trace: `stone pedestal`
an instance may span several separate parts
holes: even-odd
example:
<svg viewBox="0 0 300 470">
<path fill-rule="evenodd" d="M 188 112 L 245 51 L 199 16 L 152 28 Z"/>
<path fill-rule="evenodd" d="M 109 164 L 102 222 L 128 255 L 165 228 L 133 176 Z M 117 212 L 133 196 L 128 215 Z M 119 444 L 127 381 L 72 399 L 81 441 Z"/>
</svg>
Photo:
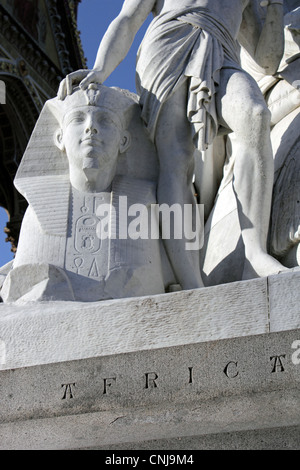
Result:
<svg viewBox="0 0 300 470">
<path fill-rule="evenodd" d="M 191 291 L 147 297 L 92 303 L 53 302 L 18 305 L 0 305 L 0 398 L 0 449 L 183 449 L 300 449 L 300 351 L 299 272 Z"/>
</svg>

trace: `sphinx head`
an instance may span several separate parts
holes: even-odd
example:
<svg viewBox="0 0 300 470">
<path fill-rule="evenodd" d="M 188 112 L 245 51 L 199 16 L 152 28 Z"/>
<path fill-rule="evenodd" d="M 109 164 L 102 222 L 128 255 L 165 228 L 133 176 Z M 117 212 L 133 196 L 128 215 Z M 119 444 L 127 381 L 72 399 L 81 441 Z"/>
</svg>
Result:
<svg viewBox="0 0 300 470">
<path fill-rule="evenodd" d="M 55 144 L 61 151 L 66 153 L 69 163 L 71 184 L 78 189 L 97 191 L 103 191 L 110 185 L 115 175 L 119 156 L 125 153 L 130 146 L 131 141 L 129 132 L 127 131 L 128 123 L 126 117 L 126 112 L 130 101 L 120 91 L 100 85 L 91 84 L 87 90 L 75 89 L 72 95 L 68 96 L 65 100 L 58 103 L 56 115 L 59 122 L 59 126 L 55 134 Z"/>
</svg>

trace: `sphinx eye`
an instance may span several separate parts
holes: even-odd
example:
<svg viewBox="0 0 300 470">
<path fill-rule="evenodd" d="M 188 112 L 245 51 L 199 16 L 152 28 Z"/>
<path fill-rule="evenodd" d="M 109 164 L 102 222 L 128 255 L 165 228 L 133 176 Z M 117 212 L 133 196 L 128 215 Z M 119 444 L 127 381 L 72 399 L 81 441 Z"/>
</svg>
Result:
<svg viewBox="0 0 300 470">
<path fill-rule="evenodd" d="M 80 123 L 85 121 L 85 115 L 81 113 L 75 113 L 71 115 L 68 118 L 66 123 L 67 125 L 71 123 Z"/>
<path fill-rule="evenodd" d="M 103 128 L 114 127 L 116 126 L 114 122 L 108 117 L 104 117 L 102 116 L 98 118 L 98 122 L 101 126 Z"/>
</svg>

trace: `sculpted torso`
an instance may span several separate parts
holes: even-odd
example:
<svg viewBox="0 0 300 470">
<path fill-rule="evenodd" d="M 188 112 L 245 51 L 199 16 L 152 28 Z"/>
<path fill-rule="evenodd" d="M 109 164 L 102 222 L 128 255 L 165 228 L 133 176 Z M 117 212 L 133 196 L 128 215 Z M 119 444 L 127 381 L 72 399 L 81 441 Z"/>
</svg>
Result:
<svg viewBox="0 0 300 470">
<path fill-rule="evenodd" d="M 223 19 L 224 24 L 234 37 L 236 38 L 241 24 L 243 11 L 247 7 L 251 0 L 184 0 L 186 1 L 178 0 L 158 0 L 154 8 L 153 13 L 156 16 L 160 14 L 163 14 L 172 10 L 181 9 L 184 4 L 187 8 L 194 7 L 201 7 L 206 8 L 213 14 L 215 14 Z"/>
</svg>

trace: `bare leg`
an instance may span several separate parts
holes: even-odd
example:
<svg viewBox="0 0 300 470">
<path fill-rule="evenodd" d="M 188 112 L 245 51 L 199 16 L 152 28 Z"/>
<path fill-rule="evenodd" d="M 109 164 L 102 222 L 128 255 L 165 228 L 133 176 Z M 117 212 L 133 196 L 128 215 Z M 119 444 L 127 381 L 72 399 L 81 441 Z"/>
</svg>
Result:
<svg viewBox="0 0 300 470">
<path fill-rule="evenodd" d="M 186 85 L 183 85 L 164 105 L 162 109 L 157 127 L 156 142 L 160 165 L 160 170 L 158 186 L 158 204 L 166 204 L 170 207 L 174 204 L 180 205 L 183 209 L 185 204 L 191 204 L 196 211 L 196 200 L 194 195 L 192 182 L 194 166 L 194 146 L 192 140 L 191 127 L 187 120 L 186 113 L 186 102 L 187 92 Z M 164 240 L 166 250 L 178 281 L 183 289 L 190 289 L 203 287 L 200 270 L 199 254 L 199 250 L 187 251 L 186 246 L 187 239 L 184 236 L 184 229 L 182 226 L 182 231 L 183 235 L 182 239 L 176 239 L 172 233 L 170 239 Z"/>
<path fill-rule="evenodd" d="M 218 109 L 222 124 L 228 127 L 235 132 L 234 161 L 234 169 L 233 184 L 237 202 L 239 219 L 245 248 L 245 262 L 243 278 L 263 277 L 286 270 L 281 264 L 267 253 L 267 239 L 269 227 L 274 172 L 272 151 L 270 137 L 270 114 L 255 81 L 245 73 L 233 70 L 226 69 L 221 72 L 221 88 L 219 96 Z"/>
</svg>

